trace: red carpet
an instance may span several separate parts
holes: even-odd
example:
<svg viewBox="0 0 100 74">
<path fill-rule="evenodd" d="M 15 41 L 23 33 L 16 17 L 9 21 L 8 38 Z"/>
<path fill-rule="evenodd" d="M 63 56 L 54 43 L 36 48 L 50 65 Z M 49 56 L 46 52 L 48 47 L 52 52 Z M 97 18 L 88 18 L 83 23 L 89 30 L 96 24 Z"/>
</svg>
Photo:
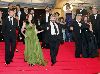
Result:
<svg viewBox="0 0 100 74">
<path fill-rule="evenodd" d="M 44 66 L 37 66 L 29 67 L 29 65 L 25 62 L 24 61 L 23 50 L 24 52 L 24 45 L 22 43 L 18 43 L 17 48 L 18 50 L 19 48 L 19 52 L 15 52 L 15 55 L 13 61 L 10 65 L 6 66 L 5 66 L 4 62 L 5 64 L 4 59 L 4 44 L 2 41 L 0 44 L 0 74 L 97 74 L 95 73 L 100 72 L 100 57 L 96 58 L 74 58 L 74 53 L 75 47 L 73 42 L 69 43 L 64 43 L 64 44 L 60 46 L 59 52 L 57 58 L 57 63 L 53 66 L 51 66 L 50 58 L 49 49 L 43 49 L 44 56 L 45 58 L 48 62 L 47 66 L 43 67 Z"/>
</svg>

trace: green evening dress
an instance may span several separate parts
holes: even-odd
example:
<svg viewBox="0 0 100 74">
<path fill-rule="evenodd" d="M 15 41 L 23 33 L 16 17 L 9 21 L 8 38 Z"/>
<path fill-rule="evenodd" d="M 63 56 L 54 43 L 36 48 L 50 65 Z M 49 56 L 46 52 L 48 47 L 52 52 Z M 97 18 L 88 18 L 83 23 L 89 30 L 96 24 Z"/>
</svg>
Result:
<svg viewBox="0 0 100 74">
<path fill-rule="evenodd" d="M 41 65 L 45 66 L 46 64 L 45 60 L 44 60 L 42 51 L 40 43 L 38 38 L 37 35 L 35 28 L 35 26 L 32 26 L 31 28 L 31 26 L 27 24 L 26 26 L 26 30 L 25 34 L 27 37 L 25 39 L 25 48 L 24 55 L 25 61 L 29 64 L 37 65 L 35 64 L 40 65 Z"/>
</svg>

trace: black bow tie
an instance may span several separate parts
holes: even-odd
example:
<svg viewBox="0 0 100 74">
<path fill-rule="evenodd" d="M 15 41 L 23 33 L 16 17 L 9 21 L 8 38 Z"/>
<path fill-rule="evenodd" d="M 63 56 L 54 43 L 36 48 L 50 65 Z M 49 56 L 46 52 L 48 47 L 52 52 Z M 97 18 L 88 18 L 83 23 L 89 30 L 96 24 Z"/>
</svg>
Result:
<svg viewBox="0 0 100 74">
<path fill-rule="evenodd" d="M 9 17 L 12 18 L 14 17 Z"/>
</svg>

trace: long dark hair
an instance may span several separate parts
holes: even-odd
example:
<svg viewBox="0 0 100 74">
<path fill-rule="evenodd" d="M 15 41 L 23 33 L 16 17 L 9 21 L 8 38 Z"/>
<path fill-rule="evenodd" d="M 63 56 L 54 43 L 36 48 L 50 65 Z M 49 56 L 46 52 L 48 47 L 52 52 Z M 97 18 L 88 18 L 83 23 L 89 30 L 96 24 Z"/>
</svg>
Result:
<svg viewBox="0 0 100 74">
<path fill-rule="evenodd" d="M 25 24 L 29 24 L 28 18 L 30 17 L 28 16 L 32 14 L 27 14 L 26 17 L 27 18 L 23 21 L 27 23 Z M 34 26 L 35 24 L 34 18 L 32 18 L 31 22 Z"/>
<path fill-rule="evenodd" d="M 87 23 L 89 23 L 90 22 L 89 17 L 88 15 L 84 15 L 82 18 L 83 22 L 85 17 L 87 18 Z"/>
</svg>

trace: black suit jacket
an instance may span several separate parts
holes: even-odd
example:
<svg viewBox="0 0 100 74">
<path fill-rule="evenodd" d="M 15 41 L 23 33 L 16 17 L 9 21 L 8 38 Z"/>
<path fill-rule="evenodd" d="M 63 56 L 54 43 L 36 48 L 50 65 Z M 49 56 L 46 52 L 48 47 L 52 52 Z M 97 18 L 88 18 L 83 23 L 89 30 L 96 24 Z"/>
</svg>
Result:
<svg viewBox="0 0 100 74">
<path fill-rule="evenodd" d="M 93 13 L 92 16 L 91 14 L 89 18 L 92 24 L 93 30 L 97 30 L 100 31 L 100 14 L 97 14 L 97 18 L 95 20 L 95 17 Z"/>
<path fill-rule="evenodd" d="M 11 36 L 16 37 L 16 30 L 18 27 L 18 23 L 16 19 L 14 17 L 13 20 L 13 24 L 14 25 L 10 24 L 9 18 L 7 17 L 3 20 L 2 31 L 3 35 L 8 37 L 9 36 L 13 35 Z"/>
<path fill-rule="evenodd" d="M 46 12 L 44 16 L 44 17 L 41 21 L 42 28 L 45 30 L 45 28 L 46 28 L 48 23 L 50 22 L 50 18 L 51 14 L 49 12 L 48 21 L 47 23 L 46 20 Z"/>
<path fill-rule="evenodd" d="M 80 29 L 81 29 L 83 28 L 79 26 L 77 21 L 73 20 L 75 21 L 73 21 L 71 26 L 73 27 L 73 34 L 75 41 L 79 40 L 81 38 Z"/>
<path fill-rule="evenodd" d="M 50 22 L 49 23 L 48 21 L 47 26 L 46 28 L 47 32 L 48 39 L 47 37 L 48 41 L 55 41 L 59 40 L 60 42 L 61 38 L 61 34 L 60 36 L 61 32 L 61 28 L 59 23 L 57 23 L 59 30 L 59 34 L 57 35 L 51 35 L 51 29 Z M 47 28 L 48 26 L 49 28 L 49 29 L 48 31 Z"/>
<path fill-rule="evenodd" d="M 76 14 L 82 14 L 83 16 L 88 14 L 87 10 L 83 9 L 80 13 L 80 9 L 77 9 L 76 12 Z"/>
<path fill-rule="evenodd" d="M 22 12 L 21 15 L 21 20 L 23 21 L 24 20 L 25 22 L 27 14 L 24 12 Z"/>
</svg>

